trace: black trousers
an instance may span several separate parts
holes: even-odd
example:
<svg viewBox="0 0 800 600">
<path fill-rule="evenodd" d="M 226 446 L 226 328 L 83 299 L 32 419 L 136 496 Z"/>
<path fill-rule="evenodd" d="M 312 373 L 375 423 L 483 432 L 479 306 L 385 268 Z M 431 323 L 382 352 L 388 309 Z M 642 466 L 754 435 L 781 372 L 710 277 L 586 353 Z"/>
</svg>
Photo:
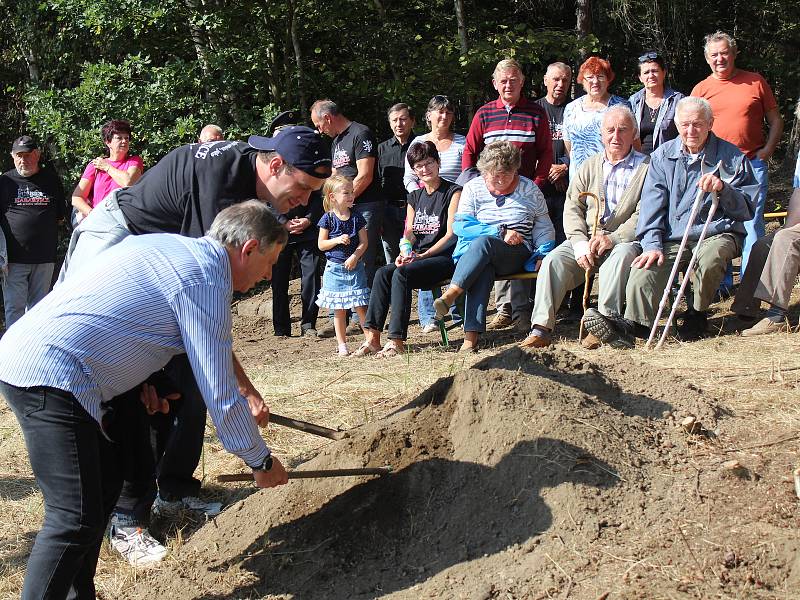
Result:
<svg viewBox="0 0 800 600">
<path fill-rule="evenodd" d="M 156 382 L 156 386 L 161 394 L 177 391 L 181 394 L 180 400 L 170 401 L 170 413 L 148 416 L 138 397 L 128 412 L 129 427 L 137 433 L 128 437 L 126 452 L 130 458 L 125 471 L 125 479 L 115 511 L 134 516 L 141 525 L 145 526 L 149 523 L 150 511 L 157 492 L 165 500 L 174 501 L 186 496 L 197 496 L 201 487 L 201 482 L 193 476 L 202 453 L 207 410 L 186 354 L 182 354 L 173 358 L 163 370 L 163 377 Z"/>
<path fill-rule="evenodd" d="M 377 271 L 374 279 L 367 311 L 365 327 L 382 331 L 391 307 L 391 318 L 389 322 L 388 339 L 406 340 L 411 311 L 412 291 L 416 289 L 430 289 L 444 279 L 451 277 L 455 269 L 450 253 L 431 257 L 399 267 L 394 264 L 386 265 Z"/>
<path fill-rule="evenodd" d="M 48 387 L 20 388 L 0 382 L 0 390 L 17 418 L 24 436 L 33 473 L 44 497 L 45 513 L 43 525 L 37 536 L 28 561 L 22 594 L 22 599 L 61 598 L 95 600 L 94 578 L 98 557 L 108 518 L 120 492 L 123 474 L 129 467 L 125 450 L 128 446 L 126 438 L 137 434 L 128 427 L 128 410 L 140 405 L 138 389 L 109 401 L 104 419 L 104 431 L 70 392 Z"/>
<path fill-rule="evenodd" d="M 273 326 L 275 335 L 282 335 L 289 336 L 291 332 L 290 310 L 288 292 L 293 255 L 297 255 L 300 266 L 301 276 L 301 299 L 302 303 L 301 326 L 302 331 L 315 328 L 318 315 L 319 308 L 315 301 L 319 293 L 321 284 L 320 271 L 321 257 L 316 240 L 293 242 L 287 245 L 280 254 L 277 262 L 273 267 L 271 284 L 273 301 Z"/>
</svg>

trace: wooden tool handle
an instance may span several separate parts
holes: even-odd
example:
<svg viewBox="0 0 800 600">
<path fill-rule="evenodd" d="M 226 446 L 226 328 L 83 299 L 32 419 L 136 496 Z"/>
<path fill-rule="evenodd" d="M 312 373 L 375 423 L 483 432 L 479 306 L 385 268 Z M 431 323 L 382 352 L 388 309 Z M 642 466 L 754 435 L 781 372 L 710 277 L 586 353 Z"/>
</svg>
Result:
<svg viewBox="0 0 800 600">
<path fill-rule="evenodd" d="M 392 473 L 392 467 L 374 467 L 372 468 L 362 468 L 340 469 L 320 470 L 292 471 L 288 472 L 289 479 L 324 478 L 331 477 L 360 476 L 373 475 L 383 476 Z M 225 474 L 217 476 L 217 481 L 222 482 L 249 482 L 253 481 L 253 477 L 252 473 L 238 473 L 236 474 Z"/>
<path fill-rule="evenodd" d="M 269 422 L 309 433 L 335 440 L 340 440 L 349 437 L 348 433 L 343 431 L 339 431 L 303 421 L 293 419 L 274 413 L 270 413 Z"/>
</svg>

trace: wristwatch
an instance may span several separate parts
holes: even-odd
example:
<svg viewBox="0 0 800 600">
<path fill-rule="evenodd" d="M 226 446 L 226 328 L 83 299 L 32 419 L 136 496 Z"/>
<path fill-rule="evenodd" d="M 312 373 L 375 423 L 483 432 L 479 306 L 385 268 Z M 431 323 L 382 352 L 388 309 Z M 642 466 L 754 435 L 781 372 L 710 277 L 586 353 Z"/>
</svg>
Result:
<svg viewBox="0 0 800 600">
<path fill-rule="evenodd" d="M 273 458 L 270 453 L 263 461 L 259 466 L 251 467 L 253 471 L 270 471 L 273 465 Z"/>
</svg>

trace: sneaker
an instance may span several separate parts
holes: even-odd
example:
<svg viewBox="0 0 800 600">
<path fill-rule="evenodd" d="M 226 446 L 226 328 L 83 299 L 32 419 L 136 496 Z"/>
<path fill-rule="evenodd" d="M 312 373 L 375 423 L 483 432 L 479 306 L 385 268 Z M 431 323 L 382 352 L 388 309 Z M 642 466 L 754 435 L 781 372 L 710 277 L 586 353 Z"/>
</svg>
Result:
<svg viewBox="0 0 800 600">
<path fill-rule="evenodd" d="M 334 326 L 332 322 L 327 322 L 322 328 L 317 331 L 317 338 L 330 338 L 334 337 L 335 333 Z"/>
<path fill-rule="evenodd" d="M 209 502 L 201 499 L 195 496 L 188 496 L 176 501 L 169 501 L 162 499 L 159 494 L 153 503 L 152 510 L 155 515 L 165 517 L 173 516 L 177 515 L 180 511 L 185 510 L 201 513 L 208 517 L 214 517 L 221 513 L 222 509 L 222 503 L 218 502 Z"/>
<path fill-rule="evenodd" d="M 752 327 L 741 332 L 741 336 L 746 337 L 750 337 L 774 333 L 781 333 L 788 332 L 789 327 L 786 321 L 776 322 L 773 321 L 768 318 L 763 318 Z"/>
<path fill-rule="evenodd" d="M 605 316 L 596 309 L 590 307 L 586 312 L 584 318 L 584 325 L 587 331 L 592 334 L 603 343 L 609 344 L 612 348 L 621 349 L 630 349 L 635 347 L 635 338 L 636 324 L 619 315 Z"/>
<path fill-rule="evenodd" d="M 514 323 L 512 317 L 499 312 L 498 312 L 490 323 L 486 327 L 487 330 L 494 330 L 503 329 L 511 327 Z"/>
<path fill-rule="evenodd" d="M 689 310 L 684 313 L 682 324 L 678 326 L 677 331 L 678 337 L 683 341 L 693 341 L 705 337 L 707 330 L 708 322 L 706 313 L 703 311 Z"/>
<path fill-rule="evenodd" d="M 435 323 L 431 323 L 422 327 L 422 332 L 426 334 L 434 333 L 439 331 L 439 327 Z"/>
<path fill-rule="evenodd" d="M 302 333 L 304 337 L 311 338 L 315 338 L 319 337 L 319 335 L 316 329 L 312 327 L 311 327 L 304 329 Z"/>
<path fill-rule="evenodd" d="M 118 526 L 113 524 L 113 518 L 110 533 L 110 543 L 112 548 L 118 552 L 134 567 L 141 567 L 160 562 L 167 555 L 167 550 L 164 546 L 151 536 L 146 528 Z"/>
</svg>

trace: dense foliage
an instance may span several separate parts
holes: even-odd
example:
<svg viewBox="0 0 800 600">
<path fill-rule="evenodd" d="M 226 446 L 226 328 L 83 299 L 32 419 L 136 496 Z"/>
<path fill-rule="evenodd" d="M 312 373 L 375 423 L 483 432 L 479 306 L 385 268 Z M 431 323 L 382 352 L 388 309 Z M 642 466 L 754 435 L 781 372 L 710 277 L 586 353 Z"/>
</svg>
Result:
<svg viewBox="0 0 800 600">
<path fill-rule="evenodd" d="M 375 127 L 382 137 L 388 135 L 384 110 L 395 101 L 406 101 L 421 113 L 430 95 L 443 92 L 460 102 L 458 129 L 466 130 L 470 109 L 493 96 L 489 75 L 497 59 L 512 55 L 522 62 L 528 76 L 527 94 L 540 96 L 543 68 L 554 59 L 576 64 L 589 52 L 609 57 L 618 75 L 612 91 L 627 94 L 637 89 L 636 58 L 644 49 L 656 48 L 670 58 L 674 87 L 687 91 L 708 72 L 701 50 L 702 35 L 719 28 L 736 35 L 740 44 L 739 66 L 762 72 L 773 86 L 791 130 L 792 107 L 798 96 L 800 27 L 790 0 L 734 0 L 724 6 L 677 0 L 662 4 L 638 0 L 580 0 L 564 3 L 553 0 L 404 0 L 258 0 L 248 3 L 227 0 L 0 0 L 8 34 L 0 42 L 0 147 L 8 148 L 13 137 L 27 131 L 43 140 L 69 188 L 73 185 L 86 161 L 102 152 L 98 127 L 110 117 L 130 119 L 135 129 L 134 149 L 150 166 L 171 147 L 192 141 L 205 122 L 218 122 L 232 139 L 263 131 L 276 111 L 297 107 L 307 115 L 307 108 L 318 96 L 336 99 L 350 117 Z M 576 3 L 591 9 L 590 18 L 576 31 Z M 8 153 L 2 153 L 4 169 L 10 165 Z M 462 11 L 464 29 L 459 29 L 458 10 Z"/>
</svg>

